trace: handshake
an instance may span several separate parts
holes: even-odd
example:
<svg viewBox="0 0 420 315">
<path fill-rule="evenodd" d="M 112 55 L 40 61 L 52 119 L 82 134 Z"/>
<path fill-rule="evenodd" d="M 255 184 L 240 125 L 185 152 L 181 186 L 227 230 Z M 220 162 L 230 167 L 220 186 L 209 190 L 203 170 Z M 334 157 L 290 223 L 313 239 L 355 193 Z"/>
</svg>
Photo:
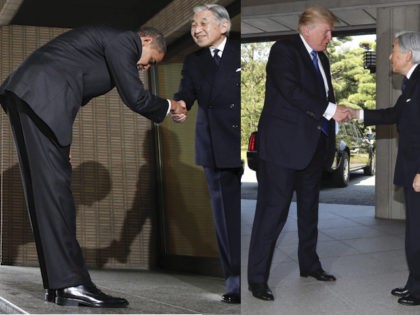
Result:
<svg viewBox="0 0 420 315">
<path fill-rule="evenodd" d="M 173 120 L 174 121 L 178 123 L 181 123 L 185 121 L 187 117 L 187 109 L 186 104 L 184 101 L 180 100 L 181 101 L 170 100 L 171 106 L 170 112 Z"/>
<path fill-rule="evenodd" d="M 359 119 L 359 110 L 354 109 L 347 107 L 343 105 L 337 105 L 336 112 L 332 117 L 335 121 L 339 123 L 344 122 L 355 119 Z M 187 118 L 187 110 L 186 103 L 182 100 L 179 101 L 171 100 L 170 99 L 171 107 L 170 111 L 173 121 L 180 123 L 184 122 Z"/>
<path fill-rule="evenodd" d="M 339 123 L 344 122 L 355 119 L 359 119 L 359 110 L 354 109 L 341 105 L 337 105 L 336 111 L 332 118 L 337 122 Z"/>
</svg>

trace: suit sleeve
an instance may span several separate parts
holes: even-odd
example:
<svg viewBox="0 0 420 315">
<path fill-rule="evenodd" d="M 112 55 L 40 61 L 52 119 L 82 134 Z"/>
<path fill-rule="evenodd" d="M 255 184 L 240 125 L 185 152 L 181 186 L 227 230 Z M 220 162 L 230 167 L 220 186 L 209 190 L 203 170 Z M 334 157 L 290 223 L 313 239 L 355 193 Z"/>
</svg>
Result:
<svg viewBox="0 0 420 315">
<path fill-rule="evenodd" d="M 366 126 L 373 125 L 394 124 L 397 122 L 397 110 L 396 106 L 384 109 L 371 110 L 367 109 L 364 110 L 364 123 Z"/>
<path fill-rule="evenodd" d="M 312 116 L 318 120 L 320 120 L 328 105 L 326 98 L 322 98 L 320 93 L 317 95 L 310 91 L 306 86 L 305 82 L 311 84 L 308 77 L 304 77 L 307 71 L 304 72 L 298 69 L 298 65 L 303 63 L 296 48 L 285 44 L 280 41 L 272 45 L 267 65 L 267 75 L 271 80 L 274 87 L 286 100 L 291 105 Z"/>
<path fill-rule="evenodd" d="M 137 66 L 137 62 L 141 55 L 141 44 L 136 43 L 136 39 L 130 32 L 125 32 L 112 39 L 105 49 L 105 57 L 112 77 L 119 94 L 123 101 L 129 108 L 138 113 L 155 122 L 160 122 L 165 118 L 168 108 L 168 101 L 150 93 L 144 86 L 139 77 Z"/>
<path fill-rule="evenodd" d="M 179 87 L 178 92 L 174 96 L 174 100 L 184 100 L 187 106 L 187 109 L 190 110 L 194 103 L 197 97 L 195 90 L 193 77 L 190 72 L 193 66 L 192 64 L 191 57 L 187 56 L 184 61 L 182 70 L 181 74 L 182 76 Z"/>
</svg>

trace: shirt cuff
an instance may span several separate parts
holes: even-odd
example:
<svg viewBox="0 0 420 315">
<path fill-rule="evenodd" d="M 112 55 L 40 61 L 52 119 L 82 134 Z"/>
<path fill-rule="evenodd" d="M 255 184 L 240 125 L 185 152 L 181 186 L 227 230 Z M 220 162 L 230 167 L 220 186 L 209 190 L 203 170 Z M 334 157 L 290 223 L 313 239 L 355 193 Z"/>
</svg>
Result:
<svg viewBox="0 0 420 315">
<path fill-rule="evenodd" d="M 167 100 L 168 104 L 168 108 L 166 116 L 167 115 L 171 114 L 170 113 L 171 107 L 171 102 L 168 98 Z"/>
<path fill-rule="evenodd" d="M 327 108 L 324 113 L 323 116 L 324 117 L 328 120 L 330 120 L 334 115 L 336 111 L 337 107 L 337 105 L 333 103 L 330 102 L 327 107 Z"/>
<path fill-rule="evenodd" d="M 361 109 L 359 111 L 359 120 L 362 122 L 364 122 L 364 111 L 365 110 Z"/>
</svg>

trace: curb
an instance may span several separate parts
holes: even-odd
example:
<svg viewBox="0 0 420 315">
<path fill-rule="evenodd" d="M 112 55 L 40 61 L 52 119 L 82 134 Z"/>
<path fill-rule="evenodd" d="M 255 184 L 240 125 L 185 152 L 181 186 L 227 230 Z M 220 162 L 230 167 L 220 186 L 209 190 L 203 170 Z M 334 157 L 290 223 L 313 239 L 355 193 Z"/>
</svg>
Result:
<svg viewBox="0 0 420 315">
<path fill-rule="evenodd" d="M 17 306 L 4 298 L 0 296 L 0 314 L 30 314 Z"/>
</svg>

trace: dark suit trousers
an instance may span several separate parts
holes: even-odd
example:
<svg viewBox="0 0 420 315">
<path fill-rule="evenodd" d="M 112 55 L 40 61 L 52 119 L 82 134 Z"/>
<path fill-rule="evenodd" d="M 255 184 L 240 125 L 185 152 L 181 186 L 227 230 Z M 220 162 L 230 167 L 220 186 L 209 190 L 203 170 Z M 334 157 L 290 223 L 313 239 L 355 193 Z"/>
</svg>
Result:
<svg viewBox="0 0 420 315">
<path fill-rule="evenodd" d="M 321 265 L 316 250 L 318 231 L 318 212 L 319 194 L 326 149 L 326 137 L 322 135 L 314 155 L 309 165 L 304 170 L 297 170 L 286 168 L 274 163 L 259 159 L 257 172 L 258 188 L 257 202 L 250 243 L 248 265 L 248 282 L 252 284 L 261 283 L 267 283 L 269 276 L 273 254 L 277 240 L 286 222 L 293 193 L 296 189 L 297 205 L 297 218 L 299 242 L 298 249 L 299 268 L 301 272 L 311 272 L 321 268 Z"/>
<path fill-rule="evenodd" d="M 72 170 L 69 161 L 69 146 L 61 147 L 57 142 L 52 132 L 32 111 L 27 104 L 11 93 L 7 93 L 3 101 L 3 105 L 7 110 L 14 135 L 19 161 L 26 202 L 30 217 L 35 240 L 44 288 L 56 289 L 88 283 L 90 279 L 82 254 L 81 249 L 76 239 L 76 213 L 71 188 L 71 176 Z"/>
<path fill-rule="evenodd" d="M 217 239 L 218 243 L 220 258 L 226 281 L 227 292 L 240 293 L 240 250 L 241 246 L 240 237 L 240 193 L 241 189 L 240 184 L 242 172 L 240 168 L 228 169 L 219 169 L 204 167 L 206 177 L 210 194 Z"/>
<path fill-rule="evenodd" d="M 406 212 L 406 229 L 405 244 L 407 264 L 408 264 L 409 276 L 406 285 L 407 288 L 413 296 L 420 298 L 420 227 L 419 229 L 420 221 L 420 193 L 414 191 L 412 187 L 404 187 L 405 194 Z"/>
</svg>

